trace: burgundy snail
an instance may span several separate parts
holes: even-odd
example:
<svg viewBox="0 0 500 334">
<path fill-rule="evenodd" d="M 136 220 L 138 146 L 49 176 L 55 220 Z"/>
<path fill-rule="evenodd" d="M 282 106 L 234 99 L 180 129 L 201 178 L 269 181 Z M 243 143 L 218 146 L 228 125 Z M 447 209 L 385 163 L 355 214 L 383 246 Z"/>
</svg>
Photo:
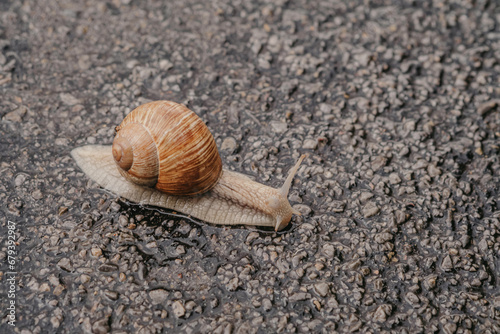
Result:
<svg viewBox="0 0 500 334">
<path fill-rule="evenodd" d="M 104 188 L 133 202 L 166 208 L 183 213 L 210 223 L 228 225 L 272 226 L 277 231 L 287 227 L 293 214 L 301 214 L 289 205 L 287 197 L 293 179 L 305 155 L 301 156 L 299 160 L 291 170 L 282 187 L 277 189 L 256 182 L 242 174 L 224 169 L 213 136 L 200 118 L 185 106 L 169 101 L 156 101 L 141 105 L 128 114 L 116 129 L 117 133 L 112 146 L 92 145 L 76 148 L 71 153 L 77 164 L 88 177 Z"/>
</svg>

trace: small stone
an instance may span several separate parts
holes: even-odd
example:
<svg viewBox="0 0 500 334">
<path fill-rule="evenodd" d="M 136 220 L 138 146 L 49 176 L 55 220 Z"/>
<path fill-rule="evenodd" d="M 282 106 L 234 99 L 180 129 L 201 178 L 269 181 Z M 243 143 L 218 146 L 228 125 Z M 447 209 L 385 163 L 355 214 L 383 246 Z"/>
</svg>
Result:
<svg viewBox="0 0 500 334">
<path fill-rule="evenodd" d="M 317 140 L 311 139 L 305 139 L 302 146 L 303 149 L 308 149 L 312 150 L 316 149 L 318 144 Z"/>
<path fill-rule="evenodd" d="M 328 293 L 330 290 L 328 284 L 324 282 L 322 282 L 314 285 L 315 290 L 320 296 L 325 297 Z"/>
<path fill-rule="evenodd" d="M 344 211 L 346 203 L 341 201 L 332 201 L 330 205 L 330 209 L 334 212 L 336 213 L 340 213 Z"/>
<path fill-rule="evenodd" d="M 389 176 L 389 182 L 394 185 L 397 184 L 401 183 L 401 179 L 397 173 L 391 173 Z"/>
<path fill-rule="evenodd" d="M 61 318 L 57 316 L 52 316 L 54 317 L 51 317 L 50 321 L 53 328 L 57 328 L 60 327 L 61 322 Z"/>
<path fill-rule="evenodd" d="M 413 165 L 413 169 L 422 169 L 428 167 L 428 162 L 426 160 L 422 159 L 418 159 Z"/>
<path fill-rule="evenodd" d="M 380 305 L 376 310 L 373 316 L 373 320 L 377 322 L 382 323 L 386 321 L 387 320 L 387 316 L 389 316 L 392 311 L 392 306 L 388 304 L 383 304 L 385 305 Z"/>
<path fill-rule="evenodd" d="M 110 205 L 110 207 L 111 211 L 116 212 L 120 211 L 121 207 L 117 202 L 112 202 Z"/>
<path fill-rule="evenodd" d="M 238 145 L 236 141 L 233 137 L 228 137 L 224 139 L 221 146 L 221 150 L 226 152 L 230 154 L 233 154 L 236 150 L 238 147 Z"/>
<path fill-rule="evenodd" d="M 297 204 L 293 206 L 294 209 L 298 211 L 304 216 L 309 216 L 307 215 L 311 214 L 312 210 L 310 207 L 304 204 Z"/>
<path fill-rule="evenodd" d="M 160 69 L 164 71 L 168 71 L 169 69 L 173 68 L 174 65 L 170 61 L 166 59 L 163 59 L 159 61 L 159 65 Z"/>
<path fill-rule="evenodd" d="M 17 175 L 14 181 L 16 187 L 18 187 L 22 185 L 25 181 L 27 177 L 26 176 L 25 174 L 21 174 Z"/>
<path fill-rule="evenodd" d="M 186 253 L 185 247 L 182 245 L 180 245 L 176 247 L 176 253 L 177 255 L 181 255 Z"/>
<path fill-rule="evenodd" d="M 308 293 L 302 292 L 299 292 L 295 293 L 289 297 L 289 301 L 291 302 L 295 302 L 300 301 L 307 300 L 311 298 L 311 295 Z"/>
<path fill-rule="evenodd" d="M 68 208 L 64 206 L 60 206 L 62 207 L 59 207 L 58 214 L 60 216 L 66 213 L 67 211 L 68 213 Z"/>
<path fill-rule="evenodd" d="M 500 104 L 500 100 L 493 100 L 481 104 L 477 109 L 477 113 L 482 116 L 483 116 L 495 108 Z"/>
<path fill-rule="evenodd" d="M 441 170 L 439 168 L 432 164 L 429 164 L 428 169 L 427 167 L 428 172 L 431 177 L 436 177 L 440 175 L 441 174 Z"/>
<path fill-rule="evenodd" d="M 363 53 L 356 54 L 355 53 L 354 58 L 362 67 L 366 67 L 372 58 L 372 55 L 368 52 L 361 52 Z"/>
<path fill-rule="evenodd" d="M 366 202 L 366 201 L 374 196 L 372 193 L 368 192 L 363 192 L 361 193 L 359 198 L 361 202 Z"/>
<path fill-rule="evenodd" d="M 269 124 L 275 133 L 280 134 L 286 132 L 288 128 L 287 124 L 283 122 L 277 121 L 271 121 Z"/>
<path fill-rule="evenodd" d="M 120 215 L 119 219 L 118 220 L 119 224 L 123 227 L 127 226 L 129 223 L 128 217 L 124 215 Z"/>
<path fill-rule="evenodd" d="M 488 250 L 489 247 L 486 238 L 485 238 L 481 239 L 481 240 L 478 245 L 480 250 L 484 252 Z"/>
<path fill-rule="evenodd" d="M 102 256 L 102 249 L 98 248 L 99 247 L 95 247 L 91 249 L 91 255 L 95 257 L 99 257 Z"/>
<path fill-rule="evenodd" d="M 240 284 L 238 277 L 234 277 L 234 278 L 230 280 L 228 284 L 226 286 L 229 292 L 230 291 L 236 291 Z"/>
<path fill-rule="evenodd" d="M 272 58 L 270 55 L 266 54 L 262 54 L 262 55 L 258 57 L 258 66 L 262 68 L 262 69 L 266 69 L 266 70 L 271 68 L 271 62 Z"/>
<path fill-rule="evenodd" d="M 500 295 L 495 296 L 492 300 L 492 304 L 495 308 L 500 309 Z"/>
<path fill-rule="evenodd" d="M 371 166 L 374 171 L 376 171 L 383 167 L 387 164 L 387 158 L 383 156 L 378 156 L 371 162 Z"/>
<path fill-rule="evenodd" d="M 410 152 L 408 147 L 406 146 L 405 146 L 400 150 L 399 154 L 401 157 L 405 156 Z"/>
<path fill-rule="evenodd" d="M 475 278 L 471 281 L 470 285 L 471 283 L 471 286 L 475 287 L 479 287 L 483 284 L 481 282 L 478 278 Z"/>
<path fill-rule="evenodd" d="M 109 319 L 110 318 L 106 317 L 104 318 L 99 320 L 95 322 L 92 326 L 92 333 L 97 334 L 105 334 L 110 332 Z"/>
<path fill-rule="evenodd" d="M 373 216 L 379 213 L 380 209 L 375 203 L 371 202 L 370 202 L 362 209 L 362 213 L 365 219 Z"/>
<path fill-rule="evenodd" d="M 83 274 L 80 277 L 80 282 L 83 284 L 90 282 L 91 279 L 89 275 Z"/>
<path fill-rule="evenodd" d="M 419 303 L 420 301 L 419 297 L 414 293 L 412 292 L 408 292 L 405 297 L 406 299 L 409 303 L 414 305 Z"/>
<path fill-rule="evenodd" d="M 282 93 L 288 96 L 292 94 L 297 88 L 299 84 L 299 83 L 297 79 L 293 79 L 285 82 L 281 85 L 280 89 Z"/>
<path fill-rule="evenodd" d="M 34 199 L 39 200 L 43 198 L 43 196 L 42 192 L 38 189 L 34 191 L 31 195 Z"/>
<path fill-rule="evenodd" d="M 259 237 L 259 233 L 255 232 L 250 232 L 247 237 L 246 242 L 247 243 L 251 243 L 251 242 Z"/>
<path fill-rule="evenodd" d="M 238 105 L 236 102 L 232 102 L 228 109 L 227 116 L 227 120 L 229 124 L 235 125 L 239 124 L 239 110 Z"/>
<path fill-rule="evenodd" d="M 54 140 L 54 144 L 57 146 L 67 146 L 69 142 L 70 141 L 66 138 L 57 138 Z"/>
<path fill-rule="evenodd" d="M 71 270 L 72 272 L 73 268 L 69 259 L 67 258 L 62 258 L 57 264 L 60 268 L 70 272 Z"/>
<path fill-rule="evenodd" d="M 179 318 L 184 316 L 186 312 L 185 308 L 184 307 L 181 302 L 177 300 L 172 305 L 173 312 L 176 317 Z"/>
<path fill-rule="evenodd" d="M 113 300 L 113 301 L 118 299 L 119 298 L 119 294 L 116 291 L 106 290 L 105 289 L 104 294 L 108 299 Z"/>
<path fill-rule="evenodd" d="M 25 114 L 26 114 L 27 110 L 27 108 L 23 106 L 20 107 L 6 114 L 5 115 L 3 118 L 5 120 L 15 122 L 22 122 L 22 119 Z"/>
<path fill-rule="evenodd" d="M 323 103 L 321 104 L 320 104 L 319 108 L 322 113 L 327 114 L 331 113 L 332 109 L 332 106 L 329 104 Z"/>
<path fill-rule="evenodd" d="M 457 325 L 454 323 L 445 323 L 447 324 L 443 325 L 443 332 L 446 334 L 452 334 L 456 333 L 457 329 Z"/>
<path fill-rule="evenodd" d="M 335 253 L 335 249 L 333 245 L 329 244 L 324 244 L 322 248 L 323 253 L 329 258 L 333 258 L 333 257 Z"/>
<path fill-rule="evenodd" d="M 149 293 L 149 295 L 151 299 L 153 304 L 162 304 L 166 302 L 168 298 L 168 294 L 169 295 L 167 291 L 163 289 L 154 289 L 156 290 L 151 290 Z"/>
<path fill-rule="evenodd" d="M 59 96 L 62 102 L 67 105 L 70 106 L 78 104 L 81 104 L 81 102 L 79 99 L 68 93 L 61 93 Z"/>
<path fill-rule="evenodd" d="M 131 60 L 126 63 L 126 67 L 129 69 L 133 69 L 135 67 L 139 65 L 139 61 L 138 61 L 134 59 L 132 60 Z"/>
<path fill-rule="evenodd" d="M 396 221 L 397 224 L 401 224 L 405 222 L 408 218 L 408 216 L 405 212 L 401 210 L 397 210 L 395 213 Z"/>
<path fill-rule="evenodd" d="M 431 276 L 426 279 L 426 283 L 429 289 L 433 289 L 436 285 L 437 281 L 437 276 Z"/>
<path fill-rule="evenodd" d="M 254 54 L 259 54 L 262 48 L 262 44 L 261 41 L 257 40 L 252 43 L 251 49 Z"/>
<path fill-rule="evenodd" d="M 50 287 L 49 284 L 45 283 L 43 283 L 39 286 L 38 291 L 41 292 L 48 292 L 50 291 Z"/>
<path fill-rule="evenodd" d="M 377 243 L 382 244 L 389 241 L 393 239 L 393 235 L 391 233 L 387 232 L 382 232 L 384 233 L 379 233 L 375 235 L 374 239 Z"/>
<path fill-rule="evenodd" d="M 448 271 L 452 270 L 454 266 L 453 265 L 452 259 L 451 259 L 450 255 L 447 255 L 443 260 L 441 264 L 441 268 L 446 271 Z"/>
<path fill-rule="evenodd" d="M 262 307 L 266 312 L 272 309 L 272 303 L 268 298 L 264 298 L 262 301 Z"/>
<path fill-rule="evenodd" d="M 84 71 L 88 70 L 92 65 L 92 63 L 89 55 L 81 55 L 78 60 L 78 65 L 81 70 Z"/>
</svg>

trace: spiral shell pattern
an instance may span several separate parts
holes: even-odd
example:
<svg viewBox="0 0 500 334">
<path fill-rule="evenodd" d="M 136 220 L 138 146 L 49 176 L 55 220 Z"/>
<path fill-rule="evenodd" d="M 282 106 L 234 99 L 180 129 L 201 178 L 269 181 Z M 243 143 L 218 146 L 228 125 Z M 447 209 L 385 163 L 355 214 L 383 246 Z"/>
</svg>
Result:
<svg viewBox="0 0 500 334">
<path fill-rule="evenodd" d="M 127 115 L 121 124 L 116 128 L 117 134 L 113 143 L 113 156 L 120 172 L 123 176 L 135 183 L 154 187 L 164 193 L 180 196 L 188 196 L 201 194 L 213 188 L 220 177 L 222 170 L 222 162 L 218 152 L 214 138 L 202 120 L 193 112 L 183 105 L 168 101 L 155 101 L 139 106 Z"/>
</svg>

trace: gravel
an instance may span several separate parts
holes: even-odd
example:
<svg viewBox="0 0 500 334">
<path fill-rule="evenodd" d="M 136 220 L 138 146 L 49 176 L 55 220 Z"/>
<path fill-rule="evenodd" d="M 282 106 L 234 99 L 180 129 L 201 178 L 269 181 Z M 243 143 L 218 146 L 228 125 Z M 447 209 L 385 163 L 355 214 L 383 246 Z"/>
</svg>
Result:
<svg viewBox="0 0 500 334">
<path fill-rule="evenodd" d="M 8 314 L 7 221 L 16 222 L 16 328 L 1 322 L 0 332 L 29 333 L 178 333 L 360 332 L 407 333 L 500 333 L 500 262 L 500 173 L 500 8 L 496 1 L 386 1 L 280 0 L 265 4 L 237 1 L 136 1 L 126 0 L 73 2 L 28 0 L 0 2 L 0 260 L 0 309 L 5 320 Z M 158 98 L 184 103 L 202 117 L 214 135 L 226 167 L 278 188 L 301 153 L 309 154 L 294 181 L 289 200 L 302 215 L 293 217 L 291 226 L 279 233 L 267 229 L 215 226 L 173 213 L 128 203 L 90 182 L 69 157 L 71 149 L 85 144 L 111 144 L 115 126 L 136 106 Z"/>
</svg>

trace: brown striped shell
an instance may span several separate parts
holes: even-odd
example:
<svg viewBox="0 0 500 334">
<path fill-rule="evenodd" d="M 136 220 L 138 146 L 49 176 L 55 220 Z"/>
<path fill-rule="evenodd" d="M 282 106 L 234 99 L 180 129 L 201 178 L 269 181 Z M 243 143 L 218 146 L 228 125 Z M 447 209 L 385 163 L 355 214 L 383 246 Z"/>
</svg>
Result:
<svg viewBox="0 0 500 334">
<path fill-rule="evenodd" d="M 202 120 L 193 112 L 183 105 L 168 101 L 154 101 L 140 106 L 133 110 L 116 129 L 117 133 L 112 146 L 113 156 L 120 172 L 124 177 L 138 184 L 150 186 L 168 194 L 183 196 L 202 194 L 215 186 L 222 172 L 222 162 L 218 152 L 214 138 Z"/>
</svg>

